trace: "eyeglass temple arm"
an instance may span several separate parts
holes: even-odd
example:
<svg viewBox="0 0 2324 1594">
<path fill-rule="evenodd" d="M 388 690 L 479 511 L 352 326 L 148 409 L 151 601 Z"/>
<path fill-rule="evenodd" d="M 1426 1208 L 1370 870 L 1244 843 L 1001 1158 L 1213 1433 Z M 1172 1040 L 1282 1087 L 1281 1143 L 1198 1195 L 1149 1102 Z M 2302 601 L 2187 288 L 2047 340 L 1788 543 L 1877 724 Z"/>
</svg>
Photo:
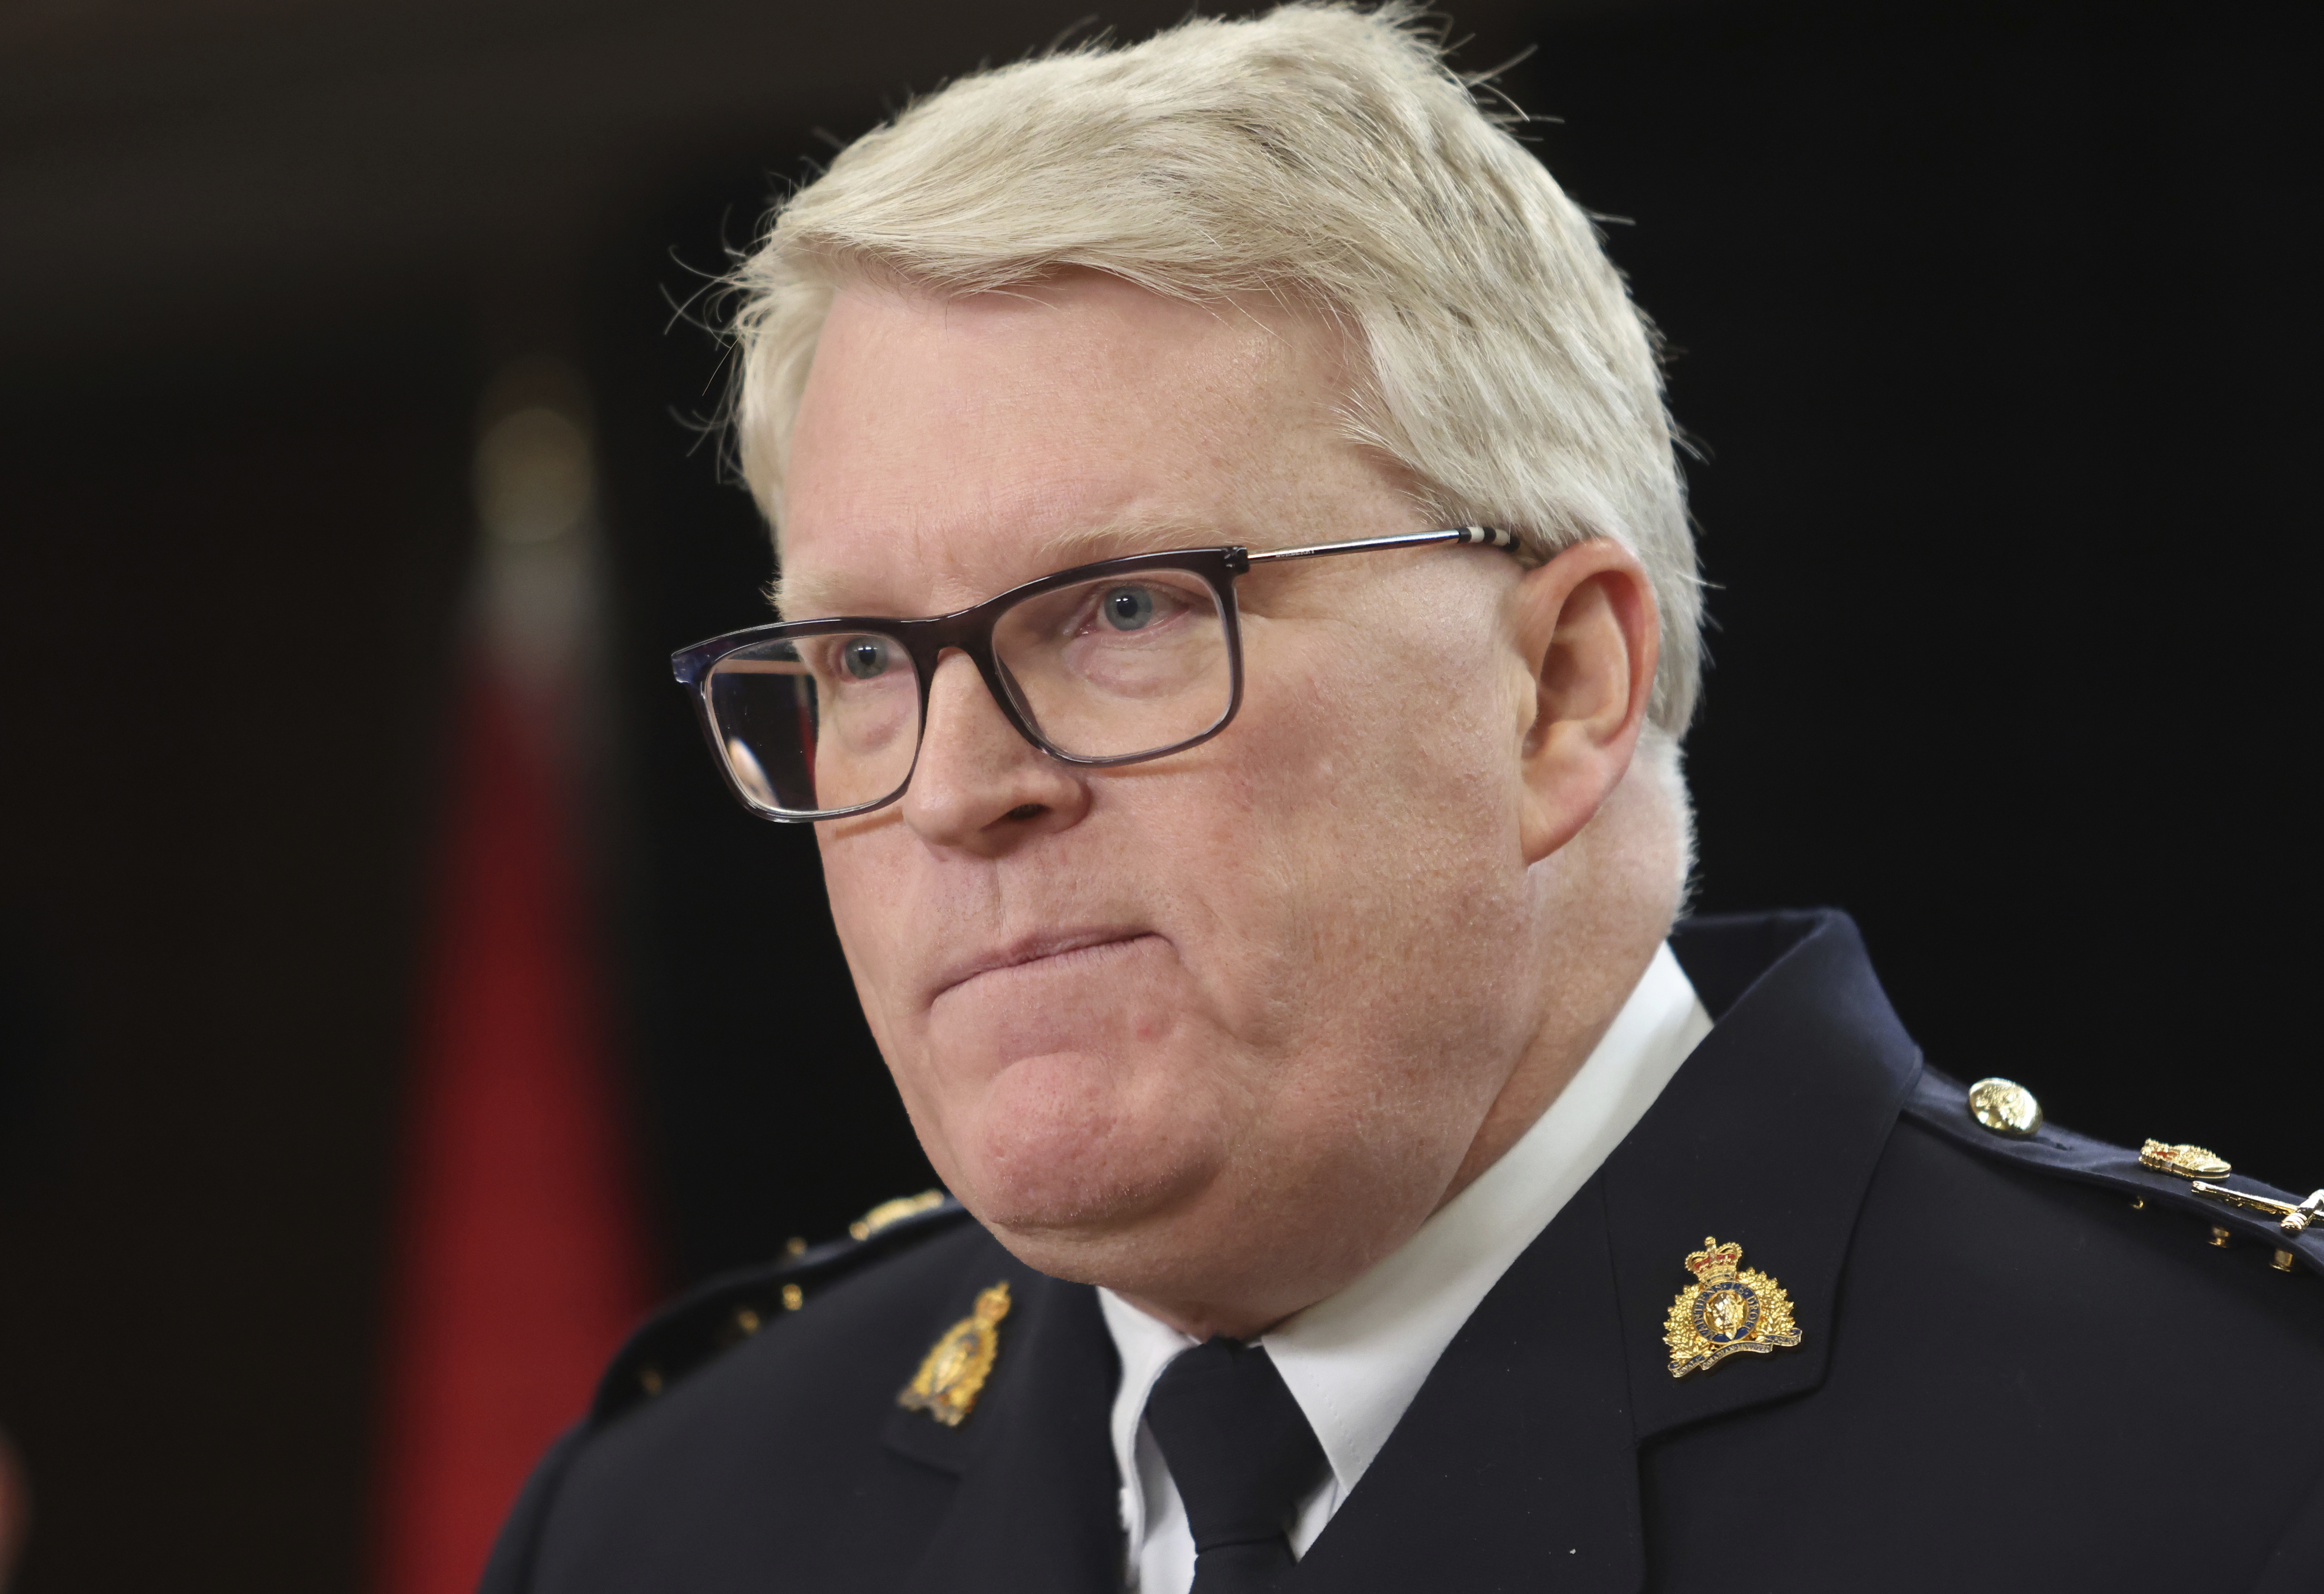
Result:
<svg viewBox="0 0 2324 1594">
<path fill-rule="evenodd" d="M 1256 564 L 1306 558 L 1329 555 L 1451 543 L 1483 545 L 1515 551 L 1519 548 L 1516 536 L 1503 529 L 1480 526 L 1466 526 L 1421 532 L 1255 552 L 1239 548 L 1233 551 L 1240 557 L 1233 562 L 1237 572 Z"/>
</svg>

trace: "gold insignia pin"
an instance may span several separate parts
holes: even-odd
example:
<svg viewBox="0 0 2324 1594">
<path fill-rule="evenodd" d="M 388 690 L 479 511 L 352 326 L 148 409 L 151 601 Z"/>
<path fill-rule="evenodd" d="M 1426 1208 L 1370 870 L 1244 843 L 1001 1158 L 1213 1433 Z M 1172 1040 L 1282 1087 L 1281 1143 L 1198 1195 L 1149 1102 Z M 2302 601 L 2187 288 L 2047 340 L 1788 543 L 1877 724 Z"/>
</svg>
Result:
<svg viewBox="0 0 2324 1594">
<path fill-rule="evenodd" d="M 1006 1281 L 981 1292 L 971 1315 L 954 1324 L 935 1344 L 898 1400 L 904 1408 L 923 1411 L 946 1427 L 957 1427 L 971 1413 L 997 1360 L 999 1326 L 1012 1306 Z"/>
<path fill-rule="evenodd" d="M 2277 1217 L 2281 1230 L 2287 1234 L 2299 1235 L 2324 1214 L 2324 1189 L 2319 1189 L 2297 1204 L 2216 1185 L 2199 1179 L 2192 1183 L 2191 1189 L 2199 1193 L 2218 1198 L 2229 1203 Z"/>
<path fill-rule="evenodd" d="M 1777 1348 L 1796 1347 L 1802 1341 L 1786 1293 L 1774 1277 L 1757 1270 L 1738 1268 L 1743 1248 L 1706 1237 L 1702 1250 L 1689 1254 L 1684 1264 L 1699 1281 L 1678 1293 L 1667 1315 L 1665 1340 L 1672 1354 L 1668 1368 L 1674 1378 L 1712 1367 L 1738 1353 L 1768 1354 Z"/>
<path fill-rule="evenodd" d="M 2151 1138 L 2144 1141 L 2139 1156 L 2142 1166 L 2150 1169 L 2195 1179 L 2218 1177 L 2231 1172 L 2231 1165 L 2206 1148 L 2190 1144 L 2168 1144 Z"/>
</svg>

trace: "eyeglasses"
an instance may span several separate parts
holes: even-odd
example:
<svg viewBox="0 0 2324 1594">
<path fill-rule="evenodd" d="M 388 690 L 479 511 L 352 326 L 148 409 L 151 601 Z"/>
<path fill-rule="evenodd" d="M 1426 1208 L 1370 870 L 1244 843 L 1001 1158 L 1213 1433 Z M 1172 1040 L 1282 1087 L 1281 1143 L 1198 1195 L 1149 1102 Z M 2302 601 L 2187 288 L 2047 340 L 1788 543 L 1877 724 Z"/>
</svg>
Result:
<svg viewBox="0 0 2324 1594">
<path fill-rule="evenodd" d="M 1467 527 L 1259 552 L 1235 546 L 1162 551 L 1084 565 L 1037 579 L 950 615 L 921 619 L 837 617 L 766 625 L 705 640 L 672 655 L 674 677 L 691 690 L 715 758 L 738 797 L 756 815 L 780 822 L 810 822 L 865 813 L 899 799 L 908 785 L 924 733 L 930 686 L 942 653 L 956 649 L 971 659 L 1009 722 L 1030 744 L 1067 765 L 1107 768 L 1164 757 L 1215 737 L 1233 719 L 1242 698 L 1242 659 L 1233 580 L 1259 564 L 1448 543 L 1516 549 L 1516 537 L 1500 528 Z"/>
</svg>

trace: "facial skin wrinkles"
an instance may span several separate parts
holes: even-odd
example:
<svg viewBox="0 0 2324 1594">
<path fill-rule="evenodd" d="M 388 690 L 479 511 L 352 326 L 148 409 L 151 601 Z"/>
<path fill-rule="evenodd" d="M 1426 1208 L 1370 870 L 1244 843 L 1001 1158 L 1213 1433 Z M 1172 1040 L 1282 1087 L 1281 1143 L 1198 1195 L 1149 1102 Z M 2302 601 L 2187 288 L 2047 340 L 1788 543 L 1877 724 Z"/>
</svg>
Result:
<svg viewBox="0 0 2324 1594">
<path fill-rule="evenodd" d="M 1168 514 L 1117 516 L 1093 524 L 1068 524 L 1046 531 L 1028 530 L 1027 564 L 1037 567 L 1037 576 L 1108 559 L 1176 548 L 1222 547 L 1238 540 L 1222 536 L 1214 526 Z M 802 620 L 842 615 L 891 618 L 923 618 L 894 609 L 886 593 L 888 571 L 873 572 L 870 589 L 855 589 L 847 576 L 815 569 L 794 577 L 787 572 L 773 586 L 775 607 L 785 619 Z M 997 592 L 979 594 L 971 604 L 999 595 Z"/>
<path fill-rule="evenodd" d="M 1236 723 L 1201 748 L 1120 770 L 1079 770 L 1046 758 L 1014 734 L 964 659 L 939 667 L 919 766 L 903 799 L 877 814 L 816 825 L 835 917 L 865 1011 L 925 1147 L 945 1184 L 1017 1254 L 1043 1271 L 1110 1285 L 1190 1331 L 1254 1331 L 1352 1280 L 1517 1138 L 1593 1045 L 1667 926 L 1676 882 L 1628 894 L 1606 885 L 1663 834 L 1628 768 L 1654 654 L 1652 599 L 1626 554 L 1599 543 L 1526 576 L 1506 556 L 1450 547 L 1321 561 L 1245 577 L 1246 698 Z M 1339 435 L 1348 362 L 1329 326 L 1273 304 L 1223 318 L 1084 272 L 1026 293 L 941 301 L 892 290 L 844 290 L 825 327 L 792 439 L 785 549 L 793 611 L 946 613 L 1065 564 L 1165 545 L 1322 541 L 1428 529 L 1396 473 Z"/>
</svg>

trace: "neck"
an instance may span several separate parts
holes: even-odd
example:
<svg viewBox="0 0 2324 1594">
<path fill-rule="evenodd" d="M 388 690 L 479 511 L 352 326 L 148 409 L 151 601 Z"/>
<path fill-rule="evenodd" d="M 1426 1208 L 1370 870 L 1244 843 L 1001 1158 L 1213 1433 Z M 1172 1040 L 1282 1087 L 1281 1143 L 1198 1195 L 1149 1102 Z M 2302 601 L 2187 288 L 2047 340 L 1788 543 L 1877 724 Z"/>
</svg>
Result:
<svg viewBox="0 0 2324 1594">
<path fill-rule="evenodd" d="M 1587 827 L 1561 851 L 1536 866 L 1535 966 L 1556 974 L 1543 981 L 1542 1006 L 1529 1041 L 1476 1126 L 1464 1154 L 1428 1211 L 1403 1219 L 1413 1230 L 1457 1196 L 1508 1152 L 1554 1102 L 1603 1038 L 1667 935 L 1677 905 L 1683 822 L 1652 777 L 1635 769 Z M 1361 1270 L 1287 1309 L 1253 1311 L 1231 1300 L 1167 1300 L 1120 1292 L 1131 1305 L 1200 1341 L 1222 1334 L 1250 1340 L 1353 1282 Z M 1377 1260 L 1410 1238 L 1408 1232 L 1360 1249 Z"/>
<path fill-rule="evenodd" d="M 1666 800 L 1640 779 L 1635 769 L 1585 830 L 1554 857 L 1536 866 L 1540 967 L 1560 972 L 1544 992 L 1545 1008 L 1532 1039 L 1480 1123 L 1465 1155 L 1436 1204 L 1441 1209 L 1501 1158 L 1546 1111 L 1598 1046 L 1668 934 L 1677 908 L 1677 878 L 1668 861 L 1678 841 Z"/>
</svg>

